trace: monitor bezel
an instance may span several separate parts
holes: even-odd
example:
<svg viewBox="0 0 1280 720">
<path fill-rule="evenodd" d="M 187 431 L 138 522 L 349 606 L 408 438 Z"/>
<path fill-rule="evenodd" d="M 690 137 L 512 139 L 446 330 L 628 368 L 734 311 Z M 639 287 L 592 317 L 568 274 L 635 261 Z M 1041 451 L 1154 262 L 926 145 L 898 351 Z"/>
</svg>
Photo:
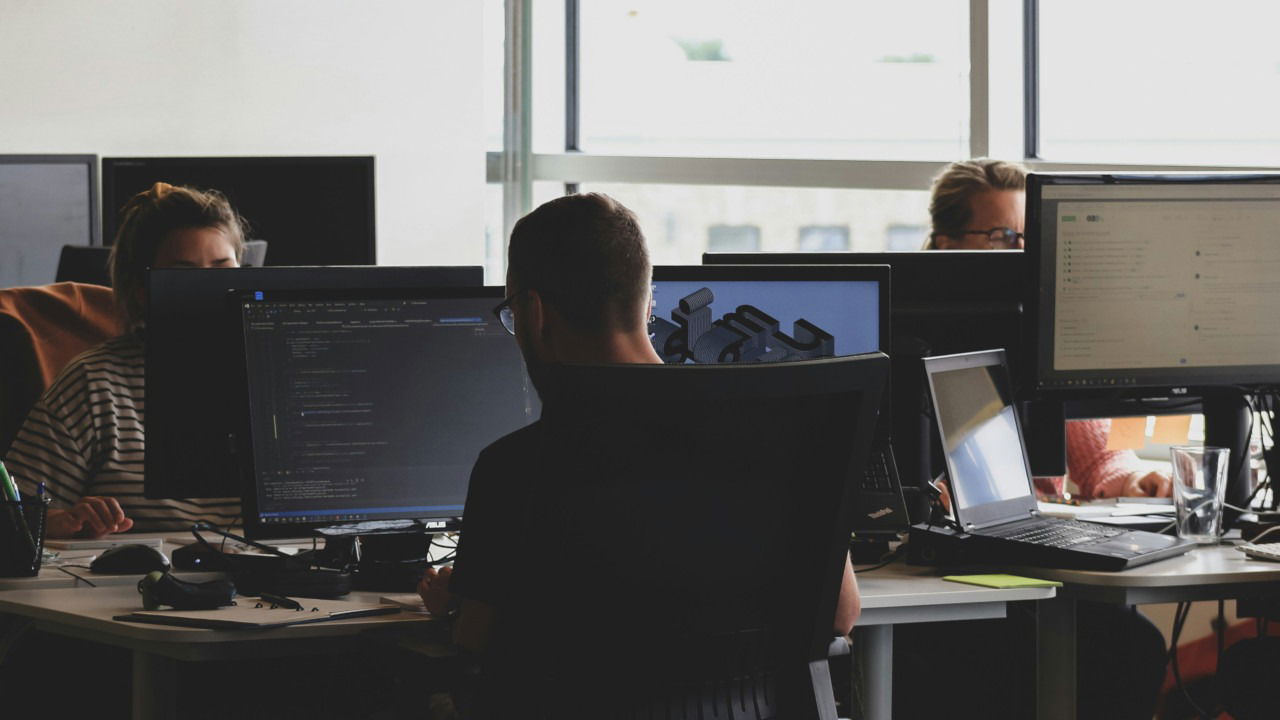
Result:
<svg viewBox="0 0 1280 720">
<path fill-rule="evenodd" d="M 317 529 L 342 524 L 335 522 L 279 523 L 261 523 L 258 515 L 257 482 L 254 465 L 254 450 L 251 420 L 253 399 L 246 383 L 244 390 L 243 414 L 237 434 L 237 446 L 245 449 L 241 454 L 242 502 L 241 506 L 245 537 L 260 539 L 299 537 L 311 535 Z M 281 301 L 286 302 L 316 300 L 436 299 L 463 298 L 491 299 L 495 307 L 505 298 L 505 288 L 501 286 L 474 286 L 470 287 L 358 288 L 344 288 L 324 291 L 308 290 L 264 290 L 264 301 Z M 234 314 L 235 320 L 241 327 L 241 358 L 245 357 L 243 324 L 240 306 L 244 300 L 255 300 L 255 290 L 249 289 L 227 293 L 227 311 Z M 460 527 L 462 515 L 458 515 L 418 516 L 412 518 L 426 521 L 426 528 L 434 533 Z"/>
<path fill-rule="evenodd" d="M 29 164 L 34 165 L 85 165 L 88 170 L 88 207 L 89 213 L 88 242 L 90 246 L 103 246 L 99 190 L 100 184 L 98 163 L 100 158 L 95 154 L 0 154 L 0 164 L 7 165 Z"/>
<path fill-rule="evenodd" d="M 230 345 L 232 355 L 239 351 L 240 319 L 227 308 L 227 293 L 254 288 L 266 290 L 309 290 L 320 292 L 347 287 L 474 287 L 483 285 L 483 268 L 479 266 L 275 266 L 228 268 L 159 268 L 147 272 L 147 296 L 157 301 L 148 304 L 147 315 L 150 342 L 146 343 L 145 382 L 148 388 L 150 419 L 160 419 L 156 410 L 187 414 L 193 409 L 164 398 L 172 396 L 174 374 L 165 373 L 188 355 L 168 352 L 182 343 L 157 341 L 167 330 L 189 331 L 193 322 L 209 322 L 203 333 L 212 333 Z M 178 438 L 189 437 L 190 425 L 173 428 L 163 423 L 151 425 L 144 462 L 144 494 L 148 499 L 222 497 L 226 494 L 191 480 L 185 472 L 181 481 L 171 479 L 172 453 L 160 456 L 157 441 L 176 428 Z M 242 492 L 242 461 L 234 456 L 241 453 L 234 434 L 228 441 L 225 464 L 238 474 L 220 486 Z M 243 378 L 243 358 L 241 354 L 238 368 L 228 368 L 219 381 L 234 389 Z M 215 412 L 226 415 L 231 433 L 239 432 L 240 418 L 237 408 L 224 408 Z"/>
<path fill-rule="evenodd" d="M 368 265 L 377 265 L 376 218 L 376 155 L 335 155 L 331 156 L 160 156 L 102 157 L 102 229 L 110 231 L 105 244 L 113 244 L 116 227 L 116 214 L 127 198 L 117 198 L 115 171 L 118 166 L 124 164 L 143 164 L 155 167 L 190 165 L 201 165 L 216 167 L 250 163 L 268 165 L 348 165 L 362 168 L 368 173 L 369 181 L 364 200 L 370 210 L 367 231 L 367 246 L 361 249 L 367 253 Z"/>
<path fill-rule="evenodd" d="M 1238 392 L 1241 387 L 1280 385 L 1280 365 L 1143 368 L 1061 371 L 1052 369 L 1056 269 L 1042 237 L 1044 188 L 1056 186 L 1107 187 L 1280 184 L 1280 173 L 1030 173 L 1027 178 L 1026 223 L 1027 248 L 1033 292 L 1028 293 L 1027 322 L 1035 331 L 1028 334 L 1026 350 L 1031 383 L 1035 392 L 1043 397 L 1099 397 L 1119 400 L 1129 398 L 1199 397 L 1224 392 Z"/>
</svg>

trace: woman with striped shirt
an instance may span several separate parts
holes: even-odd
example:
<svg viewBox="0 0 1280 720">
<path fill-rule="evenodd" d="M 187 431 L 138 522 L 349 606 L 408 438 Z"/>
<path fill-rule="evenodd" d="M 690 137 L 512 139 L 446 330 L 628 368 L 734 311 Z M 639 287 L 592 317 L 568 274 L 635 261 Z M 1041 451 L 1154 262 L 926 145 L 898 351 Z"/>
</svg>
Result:
<svg viewBox="0 0 1280 720">
<path fill-rule="evenodd" d="M 131 530 L 143 532 L 185 530 L 198 520 L 221 526 L 238 521 L 240 510 L 236 498 L 188 500 L 145 498 L 143 492 L 144 448 L 145 273 L 152 267 L 237 267 L 244 243 L 244 223 L 220 193 L 158 183 L 132 198 L 121 211 L 121 223 L 109 261 L 114 295 L 125 333 L 76 357 L 59 375 L 35 405 L 4 459 L 25 494 L 33 494 L 43 481 L 52 500 L 46 526 L 49 538 L 94 537 Z"/>
</svg>

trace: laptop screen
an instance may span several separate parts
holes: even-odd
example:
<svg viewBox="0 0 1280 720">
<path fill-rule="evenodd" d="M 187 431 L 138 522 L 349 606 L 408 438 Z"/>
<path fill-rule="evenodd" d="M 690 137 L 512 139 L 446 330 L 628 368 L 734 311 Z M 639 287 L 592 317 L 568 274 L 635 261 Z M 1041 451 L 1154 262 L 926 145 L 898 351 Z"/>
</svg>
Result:
<svg viewBox="0 0 1280 720">
<path fill-rule="evenodd" d="M 1003 352 L 996 351 L 926 359 L 940 436 L 947 462 L 951 488 L 961 523 L 983 523 L 974 510 L 983 506 L 1014 501 L 1018 509 L 1035 507 L 1026 457 L 1014 408 Z"/>
</svg>

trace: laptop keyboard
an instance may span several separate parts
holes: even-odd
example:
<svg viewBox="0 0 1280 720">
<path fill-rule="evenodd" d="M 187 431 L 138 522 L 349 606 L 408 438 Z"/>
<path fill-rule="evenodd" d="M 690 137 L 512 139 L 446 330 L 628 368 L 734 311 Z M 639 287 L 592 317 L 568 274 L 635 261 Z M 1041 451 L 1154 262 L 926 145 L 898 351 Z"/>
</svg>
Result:
<svg viewBox="0 0 1280 720">
<path fill-rule="evenodd" d="M 1040 545 L 1063 548 L 1081 544 L 1103 540 L 1128 532 L 1123 528 L 1111 527 L 1071 520 L 1062 521 L 1028 527 L 1011 528 L 1006 530 L 994 529 L 986 533 L 994 537 Z"/>
</svg>

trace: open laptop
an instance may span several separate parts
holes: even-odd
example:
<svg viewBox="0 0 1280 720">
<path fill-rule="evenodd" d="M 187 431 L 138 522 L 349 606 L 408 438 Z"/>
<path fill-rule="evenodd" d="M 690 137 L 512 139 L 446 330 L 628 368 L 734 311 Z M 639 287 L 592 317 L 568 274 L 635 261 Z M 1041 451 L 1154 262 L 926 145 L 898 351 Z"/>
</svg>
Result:
<svg viewBox="0 0 1280 720">
<path fill-rule="evenodd" d="M 989 562 L 1100 570 L 1118 570 L 1185 553 L 1195 544 L 1176 537 L 1096 523 L 1042 516 L 1038 510 L 1022 434 L 1015 410 L 1004 350 L 993 350 L 924 359 L 925 368 L 949 475 L 956 518 L 963 532 L 982 539 L 980 555 L 990 554 Z"/>
</svg>

